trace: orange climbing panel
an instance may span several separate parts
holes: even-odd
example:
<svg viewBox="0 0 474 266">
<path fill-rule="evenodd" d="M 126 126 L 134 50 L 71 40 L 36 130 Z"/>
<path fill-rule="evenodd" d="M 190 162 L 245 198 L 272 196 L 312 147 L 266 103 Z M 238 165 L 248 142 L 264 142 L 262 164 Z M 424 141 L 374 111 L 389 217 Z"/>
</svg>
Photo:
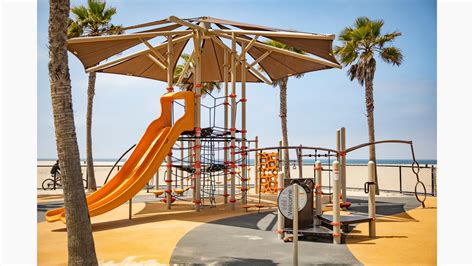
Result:
<svg viewBox="0 0 474 266">
<path fill-rule="evenodd" d="M 269 153 L 265 153 L 261 152 L 263 153 L 258 153 L 258 176 L 259 188 L 261 193 L 277 193 L 277 189 L 278 187 L 277 183 L 278 177 L 278 152 Z"/>
</svg>

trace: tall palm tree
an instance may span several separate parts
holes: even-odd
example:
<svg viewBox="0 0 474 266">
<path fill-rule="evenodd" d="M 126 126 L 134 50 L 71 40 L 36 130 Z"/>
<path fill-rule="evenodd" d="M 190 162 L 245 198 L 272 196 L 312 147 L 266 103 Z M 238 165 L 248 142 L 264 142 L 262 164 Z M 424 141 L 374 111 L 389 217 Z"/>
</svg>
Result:
<svg viewBox="0 0 474 266">
<path fill-rule="evenodd" d="M 71 12 L 74 16 L 74 20 L 70 19 L 68 29 L 68 38 L 84 36 L 94 36 L 116 34 L 122 33 L 122 27 L 114 25 L 110 23 L 112 16 L 116 14 L 116 9 L 112 7 L 106 8 L 106 1 L 96 0 L 88 0 L 87 6 L 77 6 L 71 8 Z M 88 188 L 89 192 L 96 191 L 96 184 L 93 160 L 92 151 L 92 132 L 91 134 L 92 122 L 93 100 L 95 93 L 96 72 L 90 72 L 88 79 L 86 125 L 86 153 Z"/>
<path fill-rule="evenodd" d="M 284 77 L 283 79 L 277 80 L 273 82 L 273 86 L 276 87 L 278 86 L 280 90 L 280 113 L 282 136 L 282 146 L 288 146 L 288 138 L 287 115 L 287 91 L 288 77 Z M 305 53 L 301 50 L 288 46 L 287 45 L 273 40 L 266 41 L 266 44 L 279 48 L 289 50 L 298 53 L 302 54 Z M 284 170 L 286 174 L 285 178 L 290 178 L 290 170 L 289 149 L 283 149 L 283 162 Z M 304 74 L 299 74 L 294 76 L 297 78 L 301 78 Z"/>
<path fill-rule="evenodd" d="M 184 52 L 181 56 L 181 63 L 176 65 L 173 76 L 173 82 L 177 86 L 182 90 L 188 91 L 192 91 L 193 87 L 193 84 L 191 83 L 176 84 L 182 72 L 184 71 L 186 62 L 189 60 L 190 55 L 185 53 Z M 215 90 L 220 91 L 221 89 L 221 83 L 217 82 L 203 82 L 201 87 L 202 91 L 202 97 L 205 97 L 206 94 L 210 94 L 211 93 Z M 194 59 L 193 61 L 189 63 L 191 64 L 189 68 L 187 70 L 184 77 L 188 77 L 192 74 L 192 70 L 191 70 L 194 63 Z"/>
<path fill-rule="evenodd" d="M 360 85 L 365 87 L 365 97 L 369 138 L 369 142 L 375 142 L 374 113 L 373 83 L 376 69 L 376 63 L 375 54 L 383 61 L 390 64 L 399 66 L 403 60 L 403 56 L 402 52 L 399 48 L 389 45 L 399 36 L 401 36 L 401 32 L 397 31 L 381 35 L 381 31 L 384 24 L 384 20 L 371 20 L 366 17 L 360 17 L 356 19 L 353 27 L 347 27 L 339 34 L 339 39 L 342 43 L 342 46 L 336 46 L 334 51 L 341 63 L 345 66 L 349 66 L 348 75 L 352 82 L 356 78 Z M 369 149 L 369 159 L 376 162 L 375 146 L 371 145 Z M 376 192 L 378 195 L 379 191 L 377 175 L 375 175 Z"/>
<path fill-rule="evenodd" d="M 68 265 L 98 265 L 97 260 L 85 193 L 83 187 L 79 152 L 76 135 L 75 128 L 72 104 L 72 95 L 68 64 L 67 45 L 67 34 L 68 18 L 70 5 L 69 0 L 51 0 L 48 32 L 49 40 L 49 72 L 51 91 L 52 106 L 54 118 L 57 151 L 61 166 L 64 198 L 64 202 L 66 213 L 68 245 Z"/>
</svg>

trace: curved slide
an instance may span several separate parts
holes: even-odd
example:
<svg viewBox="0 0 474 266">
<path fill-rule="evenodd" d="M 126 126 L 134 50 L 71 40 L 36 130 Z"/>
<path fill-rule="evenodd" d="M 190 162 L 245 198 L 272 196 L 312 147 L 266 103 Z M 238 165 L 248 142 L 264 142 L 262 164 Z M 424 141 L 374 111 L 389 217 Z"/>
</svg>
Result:
<svg viewBox="0 0 474 266">
<path fill-rule="evenodd" d="M 90 217 L 96 216 L 112 210 L 126 202 L 138 193 L 154 175 L 178 138 L 182 132 L 194 130 L 194 93 L 190 92 L 175 92 L 173 93 L 168 93 L 161 97 L 161 115 L 149 125 L 130 157 L 124 164 L 121 169 L 111 180 L 98 190 L 87 197 L 87 201 Z M 172 125 L 172 101 L 182 99 L 185 101 L 185 114 Z M 49 222 L 61 221 L 65 222 L 65 208 L 60 208 L 46 212 L 46 220 Z"/>
</svg>

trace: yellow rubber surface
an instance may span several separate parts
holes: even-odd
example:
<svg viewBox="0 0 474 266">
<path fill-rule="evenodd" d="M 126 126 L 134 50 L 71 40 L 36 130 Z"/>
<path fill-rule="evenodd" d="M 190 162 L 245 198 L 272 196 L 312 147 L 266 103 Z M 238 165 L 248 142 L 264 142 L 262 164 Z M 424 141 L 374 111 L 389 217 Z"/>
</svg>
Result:
<svg viewBox="0 0 474 266">
<path fill-rule="evenodd" d="M 436 198 L 431 197 L 426 200 L 426 208 L 418 207 L 407 212 L 391 216 L 385 216 L 377 219 L 376 226 L 377 237 L 374 239 L 368 238 L 368 224 L 364 223 L 357 226 L 347 238 L 348 248 L 357 259 L 365 265 L 436 265 L 437 251 L 437 206 Z"/>
<path fill-rule="evenodd" d="M 158 202 L 133 204 L 133 219 L 128 221 L 128 204 L 123 205 L 108 213 L 92 218 L 94 239 L 98 259 L 101 264 L 108 265 L 143 265 L 147 263 L 154 264 L 169 264 L 172 253 L 179 240 L 187 233 L 199 225 L 215 220 L 246 214 L 237 204 L 235 212 L 222 205 L 211 209 L 206 209 L 200 212 L 195 212 L 193 204 L 178 201 L 173 204 L 172 210 L 166 210 L 166 205 Z M 64 224 L 57 223 L 40 222 L 38 226 L 38 265 L 67 265 L 67 235 Z"/>
</svg>

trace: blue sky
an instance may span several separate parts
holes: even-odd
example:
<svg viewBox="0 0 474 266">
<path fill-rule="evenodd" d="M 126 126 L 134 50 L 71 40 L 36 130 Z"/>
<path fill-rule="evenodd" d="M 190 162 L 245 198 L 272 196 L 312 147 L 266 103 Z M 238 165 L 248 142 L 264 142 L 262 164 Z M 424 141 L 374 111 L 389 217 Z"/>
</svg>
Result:
<svg viewBox="0 0 474 266">
<path fill-rule="evenodd" d="M 388 65 L 379 60 L 374 83 L 375 95 L 375 123 L 377 139 L 413 139 L 418 159 L 436 159 L 436 0 L 395 0 L 267 1 L 198 1 L 180 1 L 108 1 L 108 5 L 116 7 L 118 12 L 113 21 L 117 24 L 130 25 L 157 20 L 173 15 L 180 17 L 208 16 L 275 27 L 318 33 L 337 34 L 346 26 L 352 25 L 355 18 L 362 16 L 385 21 L 384 32 L 399 30 L 404 34 L 393 44 L 403 50 L 405 60 L 400 67 Z M 335 147 L 335 130 L 343 125 L 347 131 L 347 145 L 351 146 L 367 141 L 367 124 L 365 114 L 364 90 L 358 83 L 349 81 L 345 70 L 333 70 L 308 73 L 301 79 L 290 78 L 288 86 L 288 111 L 289 141 L 291 145 Z M 94 104 L 93 129 L 94 158 L 117 158 L 127 148 L 138 141 L 146 126 L 160 114 L 159 98 L 165 91 L 166 83 L 131 77 L 106 74 L 98 74 Z M 48 1 L 38 1 L 38 158 L 56 158 L 56 150 L 47 66 L 48 62 L 47 37 Z M 260 84 L 247 84 L 248 120 L 247 124 L 249 139 L 258 134 L 262 146 L 275 146 L 281 137 L 279 114 L 279 91 L 271 86 Z M 81 156 L 85 158 L 85 124 L 87 77 L 80 62 L 70 53 L 69 61 L 72 84 L 76 129 Z M 388 144 L 377 148 L 377 154 L 379 159 L 404 159 L 410 157 L 409 146 Z M 367 158 L 369 150 L 361 150 L 350 157 L 354 159 Z M 71 1 L 72 6 L 83 4 L 87 1 Z"/>
</svg>

